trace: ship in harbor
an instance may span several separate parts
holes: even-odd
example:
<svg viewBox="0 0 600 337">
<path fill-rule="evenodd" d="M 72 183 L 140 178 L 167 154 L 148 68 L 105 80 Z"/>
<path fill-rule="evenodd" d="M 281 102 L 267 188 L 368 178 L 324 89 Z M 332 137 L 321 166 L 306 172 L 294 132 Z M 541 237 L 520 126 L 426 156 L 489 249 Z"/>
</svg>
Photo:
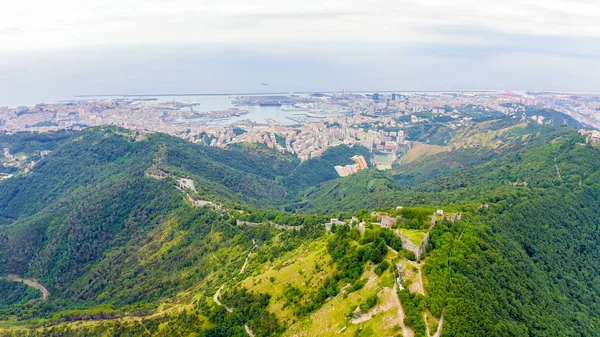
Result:
<svg viewBox="0 0 600 337">
<path fill-rule="evenodd" d="M 264 107 L 265 106 L 280 106 L 283 104 L 279 101 L 263 101 L 259 103 L 259 105 Z"/>
<path fill-rule="evenodd" d="M 296 106 L 291 106 L 293 107 L 285 107 L 281 109 L 282 111 L 297 112 L 303 112 L 307 111 L 307 109 L 295 107 Z"/>
<path fill-rule="evenodd" d="M 216 119 L 224 119 L 232 117 L 239 117 L 248 114 L 249 112 L 248 110 L 236 108 L 229 108 L 231 109 L 224 110 L 214 111 L 199 113 L 194 113 L 193 118 Z"/>
</svg>

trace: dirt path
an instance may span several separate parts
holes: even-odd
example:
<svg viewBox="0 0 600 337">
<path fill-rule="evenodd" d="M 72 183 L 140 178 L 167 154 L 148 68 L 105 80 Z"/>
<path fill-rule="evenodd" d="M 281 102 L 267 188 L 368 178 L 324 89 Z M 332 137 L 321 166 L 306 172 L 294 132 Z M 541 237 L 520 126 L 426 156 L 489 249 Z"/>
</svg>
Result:
<svg viewBox="0 0 600 337">
<path fill-rule="evenodd" d="M 423 265 L 418 265 L 418 269 L 419 279 L 419 285 L 418 290 L 421 295 L 424 295 L 424 290 L 423 281 L 422 270 L 421 266 Z"/>
<path fill-rule="evenodd" d="M 220 292 L 221 292 L 225 285 L 222 285 L 217 291 L 213 297 L 213 299 L 217 305 L 222 306 L 229 312 L 231 313 L 232 311 L 232 309 L 222 304 L 219 299 Z"/>
<path fill-rule="evenodd" d="M 458 238 L 458 241 L 460 241 L 462 237 L 463 233 L 464 233 L 467 226 L 467 225 L 466 223 L 462 230 Z"/>
<path fill-rule="evenodd" d="M 389 310 L 393 308 L 397 308 L 397 317 L 394 319 L 393 324 L 399 325 L 402 330 L 403 337 L 414 337 L 414 333 L 411 328 L 405 325 L 404 322 L 405 315 L 403 307 L 397 294 L 397 286 L 395 283 L 393 289 L 385 288 L 389 290 L 386 294 L 382 294 L 382 297 L 387 294 L 388 301 L 385 302 L 369 311 L 369 312 L 351 320 L 350 323 L 355 324 L 359 324 L 370 320 L 373 316 L 378 314 Z"/>
<path fill-rule="evenodd" d="M 429 327 L 429 324 L 427 322 L 427 312 L 424 312 L 422 316 L 425 323 L 426 332 L 426 336 L 428 337 L 432 337 Z"/>
<path fill-rule="evenodd" d="M 247 324 L 245 324 L 244 327 L 247 334 L 251 337 L 255 337 L 255 336 L 251 329 L 249 328 Z"/>
<path fill-rule="evenodd" d="M 249 259 L 254 249 L 258 247 L 257 246 L 256 243 L 254 239 L 252 239 L 253 243 L 253 246 L 249 252 L 241 269 L 239 273 L 240 274 L 242 274 L 245 270 L 249 261 Z"/>
<path fill-rule="evenodd" d="M 179 178 L 178 180 L 179 184 L 179 188 L 182 190 L 186 190 L 184 189 L 189 188 L 195 193 L 197 193 L 197 190 L 196 190 L 194 181 L 191 179 L 183 178 Z"/>
<path fill-rule="evenodd" d="M 347 283 L 349 284 L 344 285 L 340 290 L 336 296 L 333 298 L 336 298 L 344 293 L 345 293 L 346 289 L 352 286 L 350 285 L 352 284 Z"/>
<path fill-rule="evenodd" d="M 251 251 L 250 251 L 247 256 L 244 263 L 239 272 L 240 275 L 244 272 L 249 260 L 251 253 Z"/>
<path fill-rule="evenodd" d="M 378 294 L 383 298 L 389 299 L 384 302 L 376 306 L 368 311 L 369 312 L 364 313 L 357 317 L 350 320 L 350 323 L 355 324 L 359 324 L 368 321 L 381 312 L 385 312 L 389 310 L 394 308 L 397 304 L 393 299 L 394 297 L 398 298 L 395 292 L 395 288 L 392 289 L 383 287 L 382 293 Z"/>
<path fill-rule="evenodd" d="M 416 278 L 417 282 L 413 282 L 410 286 L 410 291 L 416 293 L 424 295 L 423 276 L 422 269 L 423 263 L 417 263 L 410 261 L 408 263 L 418 269 L 418 277 Z M 427 322 L 427 314 L 425 311 L 422 316 L 425 323 L 427 336 L 430 337 L 440 337 L 442 330 L 444 318 L 445 307 L 444 307 L 441 314 L 438 324 L 436 332 L 432 335 L 429 329 Z"/>
<path fill-rule="evenodd" d="M 222 210 L 222 207 L 210 201 L 204 200 L 199 200 L 192 198 L 189 194 L 185 194 L 186 199 L 191 202 L 194 207 L 199 207 L 199 208 L 207 206 L 211 207 L 216 210 L 218 211 Z"/>
<path fill-rule="evenodd" d="M 398 297 L 397 292 L 397 287 L 395 283 L 393 290 L 394 294 L 393 298 L 398 308 L 398 312 L 399 324 L 400 325 L 402 329 L 403 337 L 412 337 L 414 336 L 414 332 L 408 327 L 404 324 L 404 322 L 405 314 L 401 303 Z"/>
<path fill-rule="evenodd" d="M 148 335 L 152 335 L 150 331 L 146 328 L 142 321 L 142 318 L 139 318 L 139 317 L 134 320 L 137 321 L 142 327 L 146 332 Z"/>
<path fill-rule="evenodd" d="M 440 319 L 438 323 L 437 331 L 436 332 L 432 337 L 440 337 L 442 331 L 444 318 L 445 310 L 446 308 L 444 307 L 441 314 Z"/>
<path fill-rule="evenodd" d="M 418 293 L 419 294 L 424 295 L 423 279 L 421 267 L 422 267 L 422 263 L 417 263 L 410 261 L 409 260 L 407 265 L 408 265 L 412 266 L 417 269 L 418 274 L 415 278 L 414 282 L 410 283 L 409 290 L 414 293 Z"/>
<path fill-rule="evenodd" d="M 193 207 L 203 207 L 208 206 L 218 211 L 222 210 L 222 206 L 219 205 L 207 200 L 202 200 L 194 199 L 185 189 L 190 189 L 193 193 L 197 193 L 193 179 L 182 178 L 178 178 L 177 180 L 179 184 L 176 188 L 185 193 L 185 198 L 192 203 Z"/>
<path fill-rule="evenodd" d="M 562 180 L 562 177 L 557 163 L 557 159 L 558 158 L 554 157 L 555 166 L 558 176 L 559 180 L 563 181 Z"/>
<path fill-rule="evenodd" d="M 48 290 L 41 284 L 35 280 L 22 279 L 22 278 L 17 275 L 12 274 L 8 274 L 6 277 L 2 277 L 2 278 L 13 281 L 18 282 L 24 283 L 26 285 L 34 288 L 39 290 L 42 294 L 42 300 L 46 300 L 48 298 L 49 294 Z"/>
<path fill-rule="evenodd" d="M 217 291 L 213 297 L 213 299 L 217 305 L 222 306 L 230 313 L 233 311 L 232 309 L 226 306 L 220 302 L 219 297 L 220 293 L 224 287 L 226 285 L 222 285 Z M 253 332 L 248 326 L 249 325 L 245 324 L 244 327 L 247 334 L 251 337 L 255 337 L 254 333 Z"/>
</svg>

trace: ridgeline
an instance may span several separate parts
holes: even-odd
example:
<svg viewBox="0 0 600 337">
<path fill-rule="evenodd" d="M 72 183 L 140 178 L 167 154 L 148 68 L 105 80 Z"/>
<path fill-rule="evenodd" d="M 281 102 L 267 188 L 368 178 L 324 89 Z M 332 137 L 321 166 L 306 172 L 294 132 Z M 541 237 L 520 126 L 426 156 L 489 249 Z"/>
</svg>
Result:
<svg viewBox="0 0 600 337">
<path fill-rule="evenodd" d="M 358 154 L 369 156 L 366 148 L 342 146 L 329 149 L 321 158 L 305 161 L 250 143 L 222 149 L 199 145 L 159 133 L 140 136 L 134 132 L 113 127 L 43 134 L 25 133 L 0 136 L 0 142 L 12 152 L 31 153 L 36 165 L 26 171 L 11 169 L 11 178 L 0 181 L 0 275 L 13 274 L 40 282 L 51 295 L 47 297 L 22 283 L 0 279 L 0 334 L 13 336 L 182 335 L 205 336 L 318 336 L 600 336 L 600 149 L 589 144 L 573 129 L 498 118 L 453 136 L 433 151 L 426 143 L 414 143 L 403 164 L 388 171 L 369 169 L 338 179 L 333 167 Z M 430 241 L 420 258 L 401 243 L 408 239 L 418 247 L 425 238 Z M 435 130 L 416 130 L 413 137 L 435 138 Z"/>
</svg>

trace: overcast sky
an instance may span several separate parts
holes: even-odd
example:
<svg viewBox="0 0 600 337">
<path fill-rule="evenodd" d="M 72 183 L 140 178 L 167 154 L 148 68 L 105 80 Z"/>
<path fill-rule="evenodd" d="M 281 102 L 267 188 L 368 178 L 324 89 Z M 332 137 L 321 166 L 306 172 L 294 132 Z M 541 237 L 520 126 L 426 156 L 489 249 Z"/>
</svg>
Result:
<svg viewBox="0 0 600 337">
<path fill-rule="evenodd" d="M 192 0 L 27 0 L 13 1 L 3 0 L 0 12 L 0 104 L 12 104 L 38 94 L 40 101 L 85 92 L 158 92 L 168 90 L 188 92 L 234 90 L 252 90 L 255 83 L 270 80 L 274 90 L 323 90 L 362 89 L 442 90 L 476 88 L 600 91 L 600 4 L 594 0 L 505 0 L 501 1 L 437 0 L 404 0 L 338 1 L 316 0 L 291 1 L 279 0 L 222 0 L 218 1 Z"/>
</svg>

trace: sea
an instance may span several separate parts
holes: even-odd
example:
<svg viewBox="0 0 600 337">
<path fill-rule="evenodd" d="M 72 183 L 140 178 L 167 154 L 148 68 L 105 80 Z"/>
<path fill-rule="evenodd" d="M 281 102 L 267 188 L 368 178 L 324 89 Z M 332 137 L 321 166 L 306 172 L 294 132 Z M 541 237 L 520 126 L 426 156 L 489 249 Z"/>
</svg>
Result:
<svg viewBox="0 0 600 337">
<path fill-rule="evenodd" d="M 189 104 L 194 104 L 193 109 L 197 112 L 206 112 L 224 110 L 232 108 L 236 108 L 248 110 L 249 114 L 231 117 L 220 122 L 223 123 L 230 123 L 242 120 L 250 120 L 259 123 L 265 123 L 268 118 L 275 120 L 285 125 L 298 124 L 287 117 L 291 117 L 299 111 L 285 111 L 292 106 L 287 105 L 275 106 L 260 106 L 256 105 L 248 106 L 236 106 L 232 104 L 230 96 L 221 95 L 219 96 L 169 96 L 145 97 L 146 98 L 156 98 L 157 100 L 152 102 L 169 102 L 176 101 Z"/>
<path fill-rule="evenodd" d="M 159 102 L 180 102 L 188 104 L 193 104 L 193 110 L 196 112 L 207 112 L 225 110 L 233 108 L 248 110 L 248 114 L 235 116 L 211 123 L 213 124 L 218 123 L 227 124 L 243 120 L 249 120 L 259 123 L 265 123 L 268 119 L 272 119 L 286 125 L 293 125 L 298 123 L 288 118 L 300 113 L 297 111 L 288 111 L 291 105 L 271 106 L 260 106 L 256 105 L 246 106 L 235 106 L 230 99 L 234 96 L 220 95 L 215 95 L 187 96 L 175 95 L 171 96 L 167 95 L 162 95 L 158 96 L 95 96 L 92 98 L 81 97 L 80 100 L 98 100 L 123 98 L 132 99 L 140 99 L 140 104 L 151 104 Z"/>
</svg>

